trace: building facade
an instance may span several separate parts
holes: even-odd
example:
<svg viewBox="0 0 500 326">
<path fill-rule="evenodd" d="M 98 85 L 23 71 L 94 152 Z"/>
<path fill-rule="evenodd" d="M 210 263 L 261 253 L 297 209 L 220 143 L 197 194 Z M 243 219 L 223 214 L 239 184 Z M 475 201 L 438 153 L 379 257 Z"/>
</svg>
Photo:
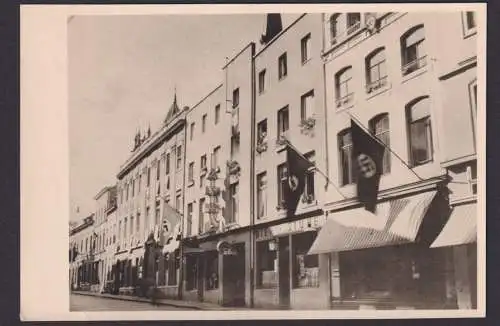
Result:
<svg viewBox="0 0 500 326">
<path fill-rule="evenodd" d="M 121 294 L 151 295 L 153 290 L 162 297 L 218 303 L 227 306 L 244 306 L 275 309 L 365 309 L 476 308 L 477 302 L 476 238 L 477 200 L 477 44 L 475 12 L 453 12 L 442 13 L 396 12 L 303 14 L 283 30 L 280 15 L 269 13 L 260 48 L 251 42 L 225 64 L 220 84 L 193 106 L 180 109 L 175 98 L 160 130 L 135 135 L 132 152 L 117 174 L 117 211 L 107 209 L 113 187 L 104 188 L 96 197 L 96 213 L 71 231 L 71 243 L 79 252 L 70 266 L 70 278 L 73 288 L 89 288 Z M 352 153 L 351 120 L 384 147 L 376 212 L 368 214 L 356 196 L 356 167 Z M 286 158 L 286 146 L 290 146 L 313 165 L 305 175 L 305 187 L 294 216 L 286 216 L 285 189 L 289 180 Z M 89 257 L 102 263 L 89 279 Z M 97 251 L 91 251 L 88 243 L 95 240 Z"/>
</svg>

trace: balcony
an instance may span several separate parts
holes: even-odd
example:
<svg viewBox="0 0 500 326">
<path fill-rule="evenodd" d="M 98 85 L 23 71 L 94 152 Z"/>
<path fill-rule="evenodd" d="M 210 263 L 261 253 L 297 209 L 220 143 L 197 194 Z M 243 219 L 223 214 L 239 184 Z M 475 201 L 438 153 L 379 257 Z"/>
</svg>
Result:
<svg viewBox="0 0 500 326">
<path fill-rule="evenodd" d="M 381 89 L 388 85 L 387 78 L 388 80 L 387 76 L 383 76 L 385 77 L 382 77 L 377 80 L 370 82 L 366 84 L 366 92 L 369 94 L 374 92 L 378 90 L 379 89 Z"/>
<path fill-rule="evenodd" d="M 347 107 L 349 105 L 353 103 L 354 97 L 354 93 L 352 92 L 336 99 L 336 107 L 339 108 Z"/>
<path fill-rule="evenodd" d="M 410 62 L 402 66 L 402 72 L 403 76 L 405 76 L 426 66 L 427 64 L 427 56 L 423 56 Z"/>
<path fill-rule="evenodd" d="M 226 163 L 230 175 L 239 175 L 241 170 L 240 164 L 235 160 L 228 160 Z"/>
</svg>

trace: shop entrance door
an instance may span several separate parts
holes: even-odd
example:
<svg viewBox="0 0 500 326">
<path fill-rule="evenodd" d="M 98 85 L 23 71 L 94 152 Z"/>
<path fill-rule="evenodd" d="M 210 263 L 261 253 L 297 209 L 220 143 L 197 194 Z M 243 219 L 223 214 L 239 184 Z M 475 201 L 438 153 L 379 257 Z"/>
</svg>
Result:
<svg viewBox="0 0 500 326">
<path fill-rule="evenodd" d="M 245 306 L 245 244 L 243 243 L 233 244 L 232 251 L 233 249 L 233 254 L 223 256 L 223 263 L 224 301 L 225 305 L 234 306 Z"/>
<path fill-rule="evenodd" d="M 279 238 L 278 257 L 278 271 L 279 293 L 279 305 L 283 308 L 288 308 L 290 305 L 290 247 L 289 240 L 288 236 Z"/>
</svg>

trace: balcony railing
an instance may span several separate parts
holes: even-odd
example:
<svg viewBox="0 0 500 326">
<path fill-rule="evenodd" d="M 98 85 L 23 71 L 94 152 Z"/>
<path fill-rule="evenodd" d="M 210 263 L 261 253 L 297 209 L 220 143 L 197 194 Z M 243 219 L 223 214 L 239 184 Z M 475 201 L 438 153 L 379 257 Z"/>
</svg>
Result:
<svg viewBox="0 0 500 326">
<path fill-rule="evenodd" d="M 336 99 L 336 107 L 339 108 L 347 105 L 353 102 L 354 93 L 351 92 L 343 96 Z"/>
<path fill-rule="evenodd" d="M 377 80 L 367 83 L 366 88 L 366 92 L 369 93 L 370 93 L 377 90 L 378 89 L 382 88 L 387 85 L 387 76 L 383 76 L 385 77 L 382 77 Z"/>
<path fill-rule="evenodd" d="M 402 66 L 402 72 L 403 76 L 411 73 L 426 66 L 427 62 L 426 57 L 428 56 L 423 56 L 410 62 Z"/>
</svg>

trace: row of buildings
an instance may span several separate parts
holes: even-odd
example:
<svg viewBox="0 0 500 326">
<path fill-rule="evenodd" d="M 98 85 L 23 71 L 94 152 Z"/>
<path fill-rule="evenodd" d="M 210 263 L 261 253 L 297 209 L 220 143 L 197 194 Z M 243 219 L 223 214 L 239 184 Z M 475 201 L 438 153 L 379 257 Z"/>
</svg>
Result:
<svg viewBox="0 0 500 326">
<path fill-rule="evenodd" d="M 304 14 L 283 29 L 280 14 L 267 14 L 267 29 L 259 47 L 251 42 L 222 67 L 221 83 L 195 105 L 183 108 L 175 97 L 160 130 L 135 135 L 133 151 L 117 173 L 117 183 L 96 194 L 96 212 L 70 231 L 70 281 L 72 288 L 147 296 L 154 287 L 163 297 L 213 302 L 229 306 L 304 309 L 476 308 L 477 292 L 476 220 L 477 216 L 477 55 L 476 12 L 446 12 L 404 12 Z M 388 214 L 384 229 L 368 228 L 371 222 L 356 197 L 351 151 L 352 146 L 349 128 L 351 118 L 368 129 L 391 149 L 385 153 L 377 207 Z M 315 165 L 307 172 L 305 189 L 294 217 L 286 217 L 284 186 L 288 182 L 285 152 L 287 141 Z"/>
</svg>

